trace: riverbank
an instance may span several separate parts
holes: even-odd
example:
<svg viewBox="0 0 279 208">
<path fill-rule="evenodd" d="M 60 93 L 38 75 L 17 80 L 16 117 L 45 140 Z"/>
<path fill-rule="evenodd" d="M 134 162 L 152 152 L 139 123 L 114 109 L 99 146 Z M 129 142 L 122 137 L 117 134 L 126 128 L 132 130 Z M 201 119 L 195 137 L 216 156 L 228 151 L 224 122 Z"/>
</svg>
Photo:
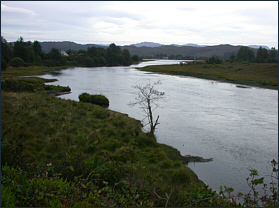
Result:
<svg viewBox="0 0 279 208">
<path fill-rule="evenodd" d="M 166 65 L 148 66 L 141 68 L 136 68 L 139 70 L 158 73 L 163 73 L 173 75 L 177 75 L 190 76 L 200 78 L 220 81 L 243 85 L 253 86 L 270 89 L 274 89 L 278 90 L 278 63 L 259 63 L 237 62 L 230 63 L 225 61 L 223 64 L 206 64 L 205 62 L 197 61 L 195 62 L 187 62 L 186 64 Z"/>
</svg>

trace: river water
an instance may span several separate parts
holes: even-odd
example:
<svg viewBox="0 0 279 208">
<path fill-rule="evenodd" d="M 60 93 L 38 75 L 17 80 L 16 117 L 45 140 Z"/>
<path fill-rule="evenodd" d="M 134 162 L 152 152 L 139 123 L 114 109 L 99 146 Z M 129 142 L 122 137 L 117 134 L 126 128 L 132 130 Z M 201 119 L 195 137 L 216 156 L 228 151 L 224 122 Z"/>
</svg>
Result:
<svg viewBox="0 0 279 208">
<path fill-rule="evenodd" d="M 69 68 L 53 73 L 38 76 L 44 78 L 55 78 L 59 80 L 49 84 L 68 86 L 73 90 L 70 94 L 60 96 L 61 98 L 74 100 L 78 101 L 78 97 L 83 91 L 92 94 L 103 94 L 109 99 L 110 103 L 109 109 L 127 114 L 131 117 L 141 120 L 145 117 L 139 107 L 129 107 L 127 103 L 135 101 L 137 90 L 131 86 L 138 84 L 142 85 L 160 80 L 162 84 L 158 86 L 158 90 L 165 92 L 165 98 L 159 102 L 160 107 L 154 111 L 154 117 L 160 114 L 159 124 L 156 130 L 157 141 L 177 148 L 183 155 L 193 155 L 208 158 L 213 158 L 213 162 L 203 163 L 190 163 L 189 166 L 198 176 L 202 180 L 212 188 L 218 190 L 221 185 L 234 188 L 236 193 L 241 192 L 246 193 L 250 190 L 246 183 L 246 179 L 249 175 L 249 169 L 257 169 L 260 176 L 270 175 L 272 169 L 270 163 L 272 159 L 278 160 L 278 91 L 254 87 L 242 88 L 234 84 L 182 76 L 175 76 L 143 72 L 134 68 L 148 65 L 171 64 L 177 64 L 181 61 L 163 60 L 156 60 L 125 67 L 94 67 L 90 68 L 80 67 Z"/>
</svg>

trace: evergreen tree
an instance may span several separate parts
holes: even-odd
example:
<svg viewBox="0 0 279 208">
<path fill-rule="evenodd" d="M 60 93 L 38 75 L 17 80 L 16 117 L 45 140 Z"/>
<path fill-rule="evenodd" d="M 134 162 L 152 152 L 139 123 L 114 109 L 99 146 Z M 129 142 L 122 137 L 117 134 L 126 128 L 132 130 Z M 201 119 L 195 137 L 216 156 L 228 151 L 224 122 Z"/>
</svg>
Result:
<svg viewBox="0 0 279 208">
<path fill-rule="evenodd" d="M 269 60 L 267 61 L 274 63 L 278 62 L 278 52 L 273 46 L 269 52 Z"/>
<path fill-rule="evenodd" d="M 42 48 L 40 44 L 36 39 L 33 44 L 33 48 L 35 55 L 37 55 L 42 56 L 40 55 L 44 52 L 42 52 Z"/>
<path fill-rule="evenodd" d="M 260 47 L 257 52 L 256 57 L 256 62 L 260 63 L 264 63 L 268 61 L 269 55 L 267 49 Z"/>
<path fill-rule="evenodd" d="M 33 48 L 30 41 L 26 43 L 24 41 L 22 37 L 21 37 L 14 43 L 13 52 L 13 57 L 17 57 L 21 58 L 26 62 L 33 62 L 34 54 Z"/>
<path fill-rule="evenodd" d="M 5 38 L 2 35 L 1 38 L 1 60 L 5 60 L 6 63 L 9 62 L 12 57 L 12 50 Z"/>
<path fill-rule="evenodd" d="M 130 65 L 131 65 L 132 62 L 131 57 L 129 51 L 130 50 L 124 49 L 123 51 L 124 61 L 123 65 L 127 66 Z"/>
<path fill-rule="evenodd" d="M 238 51 L 236 55 L 236 60 L 239 61 L 246 61 L 253 62 L 255 59 L 255 54 L 253 50 L 246 46 L 242 46 Z"/>
</svg>

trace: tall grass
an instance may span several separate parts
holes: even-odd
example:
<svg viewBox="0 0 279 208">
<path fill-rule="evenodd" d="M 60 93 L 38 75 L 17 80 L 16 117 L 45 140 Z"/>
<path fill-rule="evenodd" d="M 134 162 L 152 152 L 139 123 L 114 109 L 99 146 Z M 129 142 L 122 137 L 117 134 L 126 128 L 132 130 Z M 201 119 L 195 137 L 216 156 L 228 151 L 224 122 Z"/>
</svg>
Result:
<svg viewBox="0 0 279 208">
<path fill-rule="evenodd" d="M 199 64 L 167 65 L 151 66 L 147 66 L 139 69 L 139 70 L 156 72 L 169 74 L 190 76 L 209 79 L 248 85 L 261 87 L 266 88 L 274 89 L 278 89 L 278 63 L 252 63 L 234 62 L 232 63 L 226 62 L 222 64 L 205 64 L 207 63 Z"/>
</svg>

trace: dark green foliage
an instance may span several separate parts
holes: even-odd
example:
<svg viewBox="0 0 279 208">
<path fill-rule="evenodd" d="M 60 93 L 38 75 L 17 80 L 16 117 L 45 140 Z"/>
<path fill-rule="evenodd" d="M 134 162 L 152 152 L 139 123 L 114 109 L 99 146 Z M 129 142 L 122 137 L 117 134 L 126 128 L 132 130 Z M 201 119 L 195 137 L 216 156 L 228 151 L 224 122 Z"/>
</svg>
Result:
<svg viewBox="0 0 279 208">
<path fill-rule="evenodd" d="M 132 58 L 132 61 L 137 63 L 141 60 L 139 56 L 138 55 L 134 55 L 130 58 Z"/>
<path fill-rule="evenodd" d="M 175 171 L 171 174 L 171 176 L 170 177 L 173 182 L 173 183 L 184 184 L 188 184 L 190 181 L 190 176 L 188 172 L 184 169 L 179 169 Z"/>
<path fill-rule="evenodd" d="M 31 83 L 27 81 L 23 80 L 15 79 L 11 79 L 7 80 L 1 80 L 1 89 L 6 91 L 21 92 L 27 91 L 28 92 L 34 92 L 35 90 L 41 83 Z"/>
<path fill-rule="evenodd" d="M 268 62 L 269 54 L 268 55 L 268 50 L 264 48 L 260 47 L 257 52 L 256 57 L 256 62 L 260 63 L 264 63 Z"/>
<path fill-rule="evenodd" d="M 51 85 L 45 85 L 43 81 L 39 79 L 25 78 L 15 78 L 11 79 L 1 80 L 1 89 L 6 91 L 19 92 L 33 92 L 38 91 L 57 92 L 68 92 L 72 90 L 67 86 L 68 87 L 66 87 L 58 85 L 59 86 Z"/>
<path fill-rule="evenodd" d="M 122 65 L 127 66 L 132 64 L 132 59 L 130 53 L 127 49 L 121 50 L 121 48 L 113 43 L 106 49 L 99 47 L 88 47 L 87 50 L 81 49 L 77 51 L 68 50 L 68 56 L 61 55 L 60 51 L 56 48 L 52 48 L 49 53 L 42 52 L 42 47 L 38 41 L 30 42 L 31 41 L 25 42 L 21 36 L 14 44 L 12 48 L 12 44 L 9 45 L 5 39 L 1 35 L 1 60 L 5 60 L 7 63 L 12 59 L 10 58 L 18 57 L 22 59 L 26 64 L 22 64 L 19 66 L 29 66 L 34 65 L 38 66 L 41 65 L 50 67 L 55 66 L 71 65 L 78 66 L 86 66 L 90 67 L 105 66 L 117 66 Z M 5 69 L 5 62 L 3 61 L 2 70 Z M 138 56 L 133 57 L 138 61 L 140 60 Z"/>
<path fill-rule="evenodd" d="M 255 60 L 255 54 L 253 50 L 246 46 L 242 46 L 238 51 L 236 55 L 236 60 L 239 61 L 245 61 L 254 62 Z"/>
<path fill-rule="evenodd" d="M 66 87 L 58 85 L 57 86 L 53 85 L 44 85 L 44 89 L 47 91 L 62 92 L 70 92 L 71 90 L 72 89 L 68 86 Z"/>
<path fill-rule="evenodd" d="M 14 57 L 16 58 L 12 58 L 9 62 L 9 65 L 15 67 L 20 67 L 24 66 L 25 63 L 24 60 L 18 57 Z"/>
<path fill-rule="evenodd" d="M 269 52 L 269 57 L 268 62 L 273 63 L 278 63 L 278 50 L 276 50 L 273 46 Z"/>
<path fill-rule="evenodd" d="M 12 56 L 12 51 L 11 47 L 3 36 L 1 36 L 1 62 L 3 58 L 6 62 L 9 62 Z M 1 66 L 2 68 L 2 63 Z"/>
<path fill-rule="evenodd" d="M 222 62 L 223 62 L 221 58 L 217 56 L 212 56 L 206 60 L 206 63 L 209 64 L 222 64 Z"/>
<path fill-rule="evenodd" d="M 22 59 L 26 62 L 33 62 L 34 54 L 33 48 L 31 42 L 24 42 L 23 38 L 21 37 L 14 43 L 13 50 L 13 57 L 18 57 Z"/>
<path fill-rule="evenodd" d="M 35 54 L 40 56 L 43 52 L 42 49 L 42 48 L 39 42 L 37 41 L 38 40 L 34 41 L 33 45 L 33 49 Z"/>
<path fill-rule="evenodd" d="M 82 102 L 90 103 L 98 105 L 105 107 L 108 107 L 109 105 L 109 100 L 103 95 L 91 95 L 87 93 L 81 93 L 83 94 L 79 95 L 79 100 Z"/>
</svg>

